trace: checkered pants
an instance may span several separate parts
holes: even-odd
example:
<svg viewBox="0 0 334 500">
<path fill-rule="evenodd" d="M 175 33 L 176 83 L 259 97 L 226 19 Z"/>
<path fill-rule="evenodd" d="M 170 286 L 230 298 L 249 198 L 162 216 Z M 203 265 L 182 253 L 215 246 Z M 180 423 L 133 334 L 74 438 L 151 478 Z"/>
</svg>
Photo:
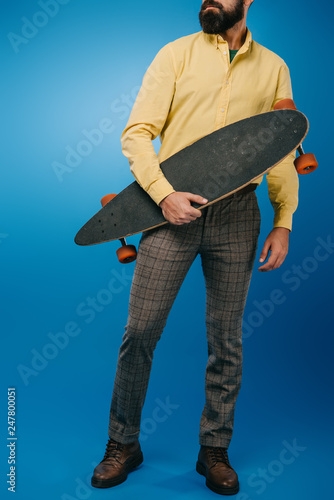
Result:
<svg viewBox="0 0 334 500">
<path fill-rule="evenodd" d="M 223 447 L 228 448 L 232 436 L 235 404 L 241 384 L 242 366 L 242 319 L 255 257 L 260 226 L 260 215 L 255 192 L 245 194 L 236 194 L 202 210 L 201 218 L 183 226 L 167 225 L 142 233 L 130 296 L 128 320 L 119 355 L 110 412 L 109 437 L 126 444 L 134 441 L 139 437 L 141 414 L 149 380 L 154 350 L 166 323 L 168 315 L 183 281 L 196 256 L 200 254 L 206 286 L 206 316 L 208 356 L 205 378 L 206 403 L 201 417 L 199 441 L 201 445 Z"/>
</svg>

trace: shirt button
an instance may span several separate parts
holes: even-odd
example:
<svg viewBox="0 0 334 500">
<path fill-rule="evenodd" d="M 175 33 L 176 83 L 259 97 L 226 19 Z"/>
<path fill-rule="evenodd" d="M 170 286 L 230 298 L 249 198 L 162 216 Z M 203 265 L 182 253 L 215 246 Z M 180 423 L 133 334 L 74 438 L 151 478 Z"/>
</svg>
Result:
<svg viewBox="0 0 334 500">
<path fill-rule="evenodd" d="M 221 112 L 224 113 L 225 111 L 225 109 L 221 109 Z"/>
<path fill-rule="evenodd" d="M 227 53 L 228 52 L 224 51 L 224 55 L 227 55 Z"/>
</svg>

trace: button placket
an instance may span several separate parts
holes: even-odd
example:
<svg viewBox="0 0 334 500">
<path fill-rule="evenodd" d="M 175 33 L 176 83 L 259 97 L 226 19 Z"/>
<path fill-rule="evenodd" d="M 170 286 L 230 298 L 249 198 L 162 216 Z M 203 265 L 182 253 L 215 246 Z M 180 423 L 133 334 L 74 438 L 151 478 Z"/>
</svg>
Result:
<svg viewBox="0 0 334 500">
<path fill-rule="evenodd" d="M 229 98 L 229 88 L 226 84 L 226 80 L 228 80 L 230 76 L 229 52 L 226 47 L 227 43 L 223 40 L 217 37 L 217 43 L 219 39 L 220 41 L 219 47 L 222 59 L 226 69 L 225 75 L 223 76 L 219 101 L 216 117 L 216 130 L 224 126 L 226 122 L 226 114 L 228 106 Z"/>
<path fill-rule="evenodd" d="M 231 87 L 230 84 L 231 79 L 231 75 L 230 71 L 229 71 L 226 77 L 226 84 L 222 86 L 221 96 L 220 103 L 220 116 L 219 123 L 220 127 L 225 126 L 226 123 L 227 111 L 230 98 Z"/>
</svg>

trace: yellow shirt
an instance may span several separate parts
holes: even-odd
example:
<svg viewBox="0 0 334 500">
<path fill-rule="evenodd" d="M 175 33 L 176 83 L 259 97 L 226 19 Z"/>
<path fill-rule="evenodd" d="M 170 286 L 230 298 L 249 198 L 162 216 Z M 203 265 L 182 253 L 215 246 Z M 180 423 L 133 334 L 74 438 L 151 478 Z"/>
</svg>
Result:
<svg viewBox="0 0 334 500">
<path fill-rule="evenodd" d="M 228 44 L 220 35 L 207 35 L 202 31 L 179 39 L 163 47 L 157 55 L 145 75 L 143 83 L 122 136 L 123 153 L 129 160 L 131 170 L 136 180 L 157 204 L 174 190 L 161 171 L 159 164 L 170 156 L 204 136 L 220 128 L 247 117 L 272 110 L 276 102 L 286 98 L 292 98 L 292 92 L 289 71 L 284 61 L 275 54 L 252 40 L 251 34 L 248 29 L 245 42 L 231 63 Z M 298 205 L 298 177 L 293 164 L 294 152 L 267 174 L 269 196 L 275 212 L 274 227 L 284 227 L 291 230 L 292 216 Z M 156 155 L 152 142 L 160 134 L 161 143 L 160 152 Z"/>
</svg>

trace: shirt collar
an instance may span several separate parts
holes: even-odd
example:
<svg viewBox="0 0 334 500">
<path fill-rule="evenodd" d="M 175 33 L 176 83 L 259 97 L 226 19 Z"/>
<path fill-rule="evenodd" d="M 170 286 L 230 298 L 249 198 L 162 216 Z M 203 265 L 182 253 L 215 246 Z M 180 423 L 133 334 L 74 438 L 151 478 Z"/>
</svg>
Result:
<svg viewBox="0 0 334 500">
<path fill-rule="evenodd" d="M 203 32 L 205 38 L 212 44 L 213 44 L 217 49 L 219 44 L 227 44 L 227 42 L 219 35 L 213 35 L 207 34 Z M 249 29 L 247 28 L 246 38 L 244 43 L 240 49 L 239 50 L 239 54 L 247 52 L 250 48 L 252 41 L 252 35 Z"/>
</svg>

